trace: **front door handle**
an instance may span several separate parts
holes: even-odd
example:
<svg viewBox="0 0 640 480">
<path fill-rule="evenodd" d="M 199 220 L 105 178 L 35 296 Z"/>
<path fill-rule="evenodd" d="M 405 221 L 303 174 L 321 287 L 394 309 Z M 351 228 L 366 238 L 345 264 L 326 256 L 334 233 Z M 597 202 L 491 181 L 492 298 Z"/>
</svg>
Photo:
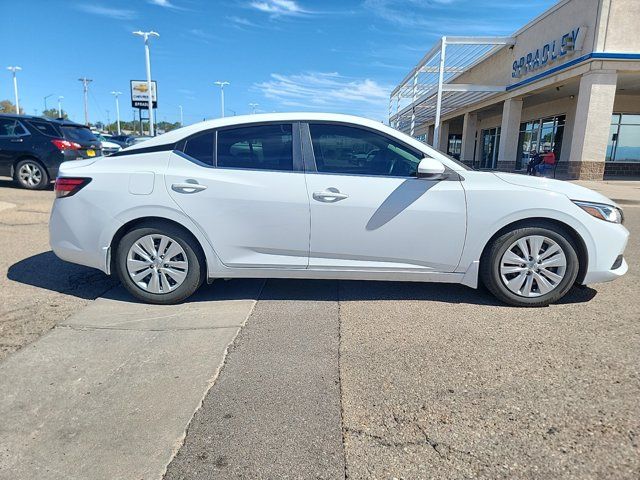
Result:
<svg viewBox="0 0 640 480">
<path fill-rule="evenodd" d="M 322 191 L 318 191 L 313 193 L 313 198 L 318 201 L 329 203 L 333 203 L 350 197 L 346 194 L 342 193 L 337 189 L 332 187 Z"/>
<path fill-rule="evenodd" d="M 200 191 L 204 190 L 208 187 L 202 184 L 185 182 L 186 183 L 176 183 L 172 184 L 172 190 L 173 190 L 179 193 L 184 193 L 189 194 L 196 193 Z"/>
</svg>

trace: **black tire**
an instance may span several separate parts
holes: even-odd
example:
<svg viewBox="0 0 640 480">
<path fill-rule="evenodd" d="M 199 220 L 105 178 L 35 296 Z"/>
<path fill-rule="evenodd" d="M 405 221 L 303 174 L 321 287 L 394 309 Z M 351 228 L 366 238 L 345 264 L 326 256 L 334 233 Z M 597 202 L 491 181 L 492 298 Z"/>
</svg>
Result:
<svg viewBox="0 0 640 480">
<path fill-rule="evenodd" d="M 41 163 L 34 159 L 25 159 L 18 162 L 14 170 L 14 181 L 21 187 L 26 189 L 35 190 L 46 189 L 50 181 L 48 173 L 46 169 Z M 20 173 L 23 169 L 27 169 L 33 172 L 32 176 L 26 177 Z M 34 183 L 34 178 L 40 179 Z"/>
<path fill-rule="evenodd" d="M 188 231 L 171 224 L 160 223 L 153 225 L 148 225 L 137 227 L 125 234 L 118 243 L 115 254 L 115 266 L 117 274 L 122 284 L 133 296 L 142 301 L 148 303 L 168 305 L 182 302 L 194 293 L 204 281 L 206 274 L 206 261 L 198 243 Z M 165 293 L 153 293 L 144 289 L 133 280 L 127 269 L 127 257 L 132 246 L 139 240 L 147 235 L 164 235 L 177 242 L 184 251 L 188 265 L 186 277 L 178 287 Z"/>
<path fill-rule="evenodd" d="M 543 307 L 555 302 L 562 298 L 571 288 L 575 283 L 579 270 L 579 261 L 576 248 L 572 237 L 562 228 L 552 224 L 543 224 L 539 226 L 523 226 L 502 234 L 491 242 L 485 250 L 480 267 L 480 279 L 491 293 L 503 302 L 513 306 L 534 307 Z M 566 259 L 566 268 L 563 279 L 558 282 L 554 289 L 545 294 L 534 297 L 526 297 L 513 292 L 507 287 L 500 272 L 500 262 L 506 251 L 518 240 L 533 235 L 545 236 L 555 242 L 562 250 Z"/>
</svg>

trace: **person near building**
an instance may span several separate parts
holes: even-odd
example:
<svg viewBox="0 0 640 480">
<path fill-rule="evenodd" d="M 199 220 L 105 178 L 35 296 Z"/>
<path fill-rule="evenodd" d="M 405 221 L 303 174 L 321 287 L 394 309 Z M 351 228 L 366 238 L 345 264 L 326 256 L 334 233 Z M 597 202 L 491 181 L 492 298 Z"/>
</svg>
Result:
<svg viewBox="0 0 640 480">
<path fill-rule="evenodd" d="M 527 174 L 535 176 L 535 171 L 537 166 L 542 163 L 543 160 L 539 153 L 534 149 L 535 150 L 531 150 L 529 157 L 529 161 L 527 165 Z"/>
</svg>

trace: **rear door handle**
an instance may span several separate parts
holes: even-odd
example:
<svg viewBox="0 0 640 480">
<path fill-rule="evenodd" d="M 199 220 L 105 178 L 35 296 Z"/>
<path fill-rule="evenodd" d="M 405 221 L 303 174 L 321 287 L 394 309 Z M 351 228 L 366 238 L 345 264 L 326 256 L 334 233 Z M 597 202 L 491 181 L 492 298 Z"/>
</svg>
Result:
<svg viewBox="0 0 640 480">
<path fill-rule="evenodd" d="M 327 189 L 323 191 L 318 191 L 313 193 L 313 197 L 315 200 L 324 202 L 329 203 L 333 203 L 350 197 L 346 194 L 342 193 L 337 189 L 332 187 Z"/>
<path fill-rule="evenodd" d="M 206 189 L 208 186 L 196 183 L 191 183 L 185 182 L 187 183 L 176 183 L 172 184 L 172 190 L 173 190 L 179 193 L 185 193 L 189 194 L 198 192 Z"/>
</svg>

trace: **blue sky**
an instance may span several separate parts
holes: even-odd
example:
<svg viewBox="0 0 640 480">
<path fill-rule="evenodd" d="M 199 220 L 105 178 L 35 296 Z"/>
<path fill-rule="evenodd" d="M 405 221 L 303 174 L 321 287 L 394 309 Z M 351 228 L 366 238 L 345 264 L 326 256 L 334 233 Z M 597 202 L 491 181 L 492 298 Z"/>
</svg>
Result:
<svg viewBox="0 0 640 480">
<path fill-rule="evenodd" d="M 0 99 L 14 99 L 10 73 L 4 69 L 9 65 L 18 65 L 21 105 L 29 115 L 43 110 L 44 96 L 51 94 L 47 106 L 55 106 L 59 95 L 64 96 L 63 107 L 75 121 L 83 121 L 82 87 L 78 77 L 91 77 L 89 108 L 91 122 L 115 118 L 115 103 L 109 91 L 121 90 L 121 117 L 130 121 L 129 79 L 145 79 L 143 41 L 130 32 L 138 30 L 157 30 L 161 37 L 152 39 L 152 76 L 158 83 L 158 120 L 178 121 L 180 104 L 184 109 L 185 124 L 220 115 L 219 89 L 212 84 L 218 79 L 232 82 L 225 90 L 227 115 L 250 113 L 252 101 L 260 112 L 313 110 L 351 113 L 386 121 L 389 93 L 441 35 L 505 35 L 513 32 L 554 4 L 556 0 L 328 0 L 324 1 L 298 0 L 0 0 L 4 20 L 0 35 L 4 73 L 0 77 Z"/>
</svg>

